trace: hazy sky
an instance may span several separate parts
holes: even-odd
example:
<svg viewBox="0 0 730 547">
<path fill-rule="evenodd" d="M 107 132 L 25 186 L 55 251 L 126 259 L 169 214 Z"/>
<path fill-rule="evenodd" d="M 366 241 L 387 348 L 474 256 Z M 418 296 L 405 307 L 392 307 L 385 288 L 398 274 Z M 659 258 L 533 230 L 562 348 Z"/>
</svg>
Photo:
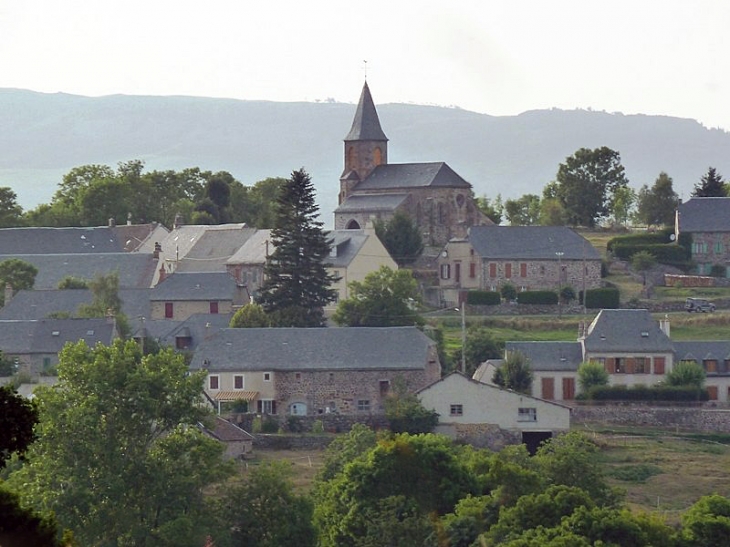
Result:
<svg viewBox="0 0 730 547">
<path fill-rule="evenodd" d="M 363 60 L 367 60 L 367 77 L 376 103 L 399 102 L 453 106 L 494 115 L 508 115 L 539 108 L 589 108 L 611 112 L 661 114 L 697 119 L 708 127 L 730 128 L 730 0 L 566 0 L 502 1 L 480 0 L 403 1 L 285 0 L 0 0 L 0 86 L 95 96 L 113 94 L 187 95 L 283 101 L 332 100 L 355 103 L 364 77 Z"/>
</svg>

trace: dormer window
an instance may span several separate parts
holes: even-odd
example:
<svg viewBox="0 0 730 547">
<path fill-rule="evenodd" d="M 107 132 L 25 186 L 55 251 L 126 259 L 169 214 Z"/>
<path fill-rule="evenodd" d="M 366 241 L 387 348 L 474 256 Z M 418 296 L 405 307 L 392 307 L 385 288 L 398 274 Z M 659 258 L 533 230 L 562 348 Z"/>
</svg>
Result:
<svg viewBox="0 0 730 547">
<path fill-rule="evenodd" d="M 649 337 L 649 333 L 646 331 L 642 331 L 641 333 L 641 337 L 643 338 L 647 338 Z"/>
<path fill-rule="evenodd" d="M 332 258 L 336 258 L 338 253 L 337 252 L 337 248 L 336 246 L 332 246 L 330 250 L 329 256 Z"/>
</svg>

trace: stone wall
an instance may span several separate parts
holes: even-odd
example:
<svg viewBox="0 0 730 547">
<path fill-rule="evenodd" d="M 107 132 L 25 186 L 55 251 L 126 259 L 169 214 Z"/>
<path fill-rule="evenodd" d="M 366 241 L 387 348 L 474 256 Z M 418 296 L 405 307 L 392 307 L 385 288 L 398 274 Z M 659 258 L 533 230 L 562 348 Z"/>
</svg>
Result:
<svg viewBox="0 0 730 547">
<path fill-rule="evenodd" d="M 654 427 L 658 428 L 713 433 L 730 433 L 730 408 L 703 406 L 679 406 L 665 407 L 631 404 L 609 404 L 592 406 L 582 405 L 574 407 L 571 415 L 572 427 L 579 426 L 586 424 L 599 424 L 606 426 Z"/>
</svg>

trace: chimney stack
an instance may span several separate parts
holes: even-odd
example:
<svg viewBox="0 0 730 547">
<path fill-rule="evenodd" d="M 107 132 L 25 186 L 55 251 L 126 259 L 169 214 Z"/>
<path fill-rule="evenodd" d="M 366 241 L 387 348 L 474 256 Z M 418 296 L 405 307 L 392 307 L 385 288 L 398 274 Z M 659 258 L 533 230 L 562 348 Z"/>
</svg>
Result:
<svg viewBox="0 0 730 547">
<path fill-rule="evenodd" d="M 112 228 L 116 226 L 116 222 L 114 218 L 112 217 L 111 216 L 108 220 L 108 227 Z"/>
<path fill-rule="evenodd" d="M 8 282 L 5 286 L 4 293 L 4 302 L 6 306 L 13 297 L 14 295 L 12 284 Z"/>
<path fill-rule="evenodd" d="M 671 331 L 670 328 L 670 321 L 667 314 L 666 313 L 664 318 L 659 320 L 659 324 L 660 328 L 669 339 Z"/>
<path fill-rule="evenodd" d="M 155 242 L 154 245 L 153 258 L 155 259 L 159 259 L 160 254 L 162 251 L 161 245 L 159 242 Z"/>
<path fill-rule="evenodd" d="M 164 263 L 160 266 L 159 273 L 159 275 L 158 284 L 166 279 L 167 274 Z"/>
</svg>

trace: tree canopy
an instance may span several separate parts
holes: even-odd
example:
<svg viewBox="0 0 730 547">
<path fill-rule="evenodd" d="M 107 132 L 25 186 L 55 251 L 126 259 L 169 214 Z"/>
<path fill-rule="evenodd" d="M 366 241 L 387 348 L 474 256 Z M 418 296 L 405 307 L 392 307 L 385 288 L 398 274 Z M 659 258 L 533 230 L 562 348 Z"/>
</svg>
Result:
<svg viewBox="0 0 730 547">
<path fill-rule="evenodd" d="M 532 372 L 530 366 L 529 359 L 522 353 L 518 351 L 513 351 L 508 353 L 504 361 L 496 370 L 492 381 L 498 386 L 521 393 L 530 394 L 532 385 Z"/>
<path fill-rule="evenodd" d="M 272 326 L 295 327 L 317 327 L 325 325 L 323 307 L 336 298 L 336 292 L 330 286 L 337 279 L 327 272 L 326 266 L 330 251 L 330 242 L 322 228 L 322 222 L 318 220 L 318 207 L 315 202 L 313 185 L 310 177 L 303 168 L 293 173 L 281 190 L 277 201 L 275 225 L 271 232 L 271 238 L 275 248 L 268 258 L 265 268 L 266 279 L 261 289 L 258 301 L 271 318 Z"/>
<path fill-rule="evenodd" d="M 36 407 L 31 401 L 20 395 L 9 385 L 0 386 L 0 470 L 4 467 L 7 460 L 13 453 L 23 455 L 35 438 L 33 430 L 38 420 L 38 412 Z"/>
<path fill-rule="evenodd" d="M 385 265 L 378 270 L 366 275 L 363 282 L 352 281 L 349 285 L 350 297 L 340 302 L 332 319 L 339 325 L 354 327 L 399 326 L 423 324 L 423 320 L 414 307 L 420 303 L 420 294 L 417 283 L 409 269 L 393 270 Z"/>
<path fill-rule="evenodd" d="M 568 222 L 574 226 L 593 227 L 599 219 L 607 216 L 610 212 L 611 196 L 619 188 L 626 187 L 628 183 L 618 152 L 604 146 L 594 149 L 581 148 L 560 164 L 556 178 L 556 196 L 565 208 Z"/>
<path fill-rule="evenodd" d="M 714 167 L 709 167 L 707 173 L 701 177 L 700 182 L 695 185 L 692 195 L 694 197 L 726 197 L 726 185 L 721 176 Z"/>
<path fill-rule="evenodd" d="M 401 266 L 414 262 L 421 253 L 424 247 L 421 235 L 418 226 L 411 218 L 408 214 L 402 211 L 397 211 L 394 215 L 392 219 L 386 222 L 380 221 L 376 221 L 374 225 L 376 234 L 383 244 L 393 259 Z"/>
<path fill-rule="evenodd" d="M 12 258 L 0 262 L 0 306 L 4 306 L 5 302 L 5 294 L 4 290 L 7 283 L 13 288 L 13 294 L 21 290 L 25 290 L 33 288 L 38 270 L 34 265 L 19 259 Z"/>
<path fill-rule="evenodd" d="M 203 374 L 189 374 L 183 358 L 169 350 L 143 357 L 136 342 L 117 341 L 111 346 L 90 348 L 82 342 L 67 345 L 61 352 L 58 367 L 58 382 L 54 387 L 36 390 L 40 417 L 37 440 L 28 451 L 26 464 L 9 476 L 8 484 L 16 488 L 24 503 L 43 514 L 53 511 L 60 525 L 73 531 L 77 540 L 83 545 L 120 544 L 201 546 L 210 530 L 210 509 L 203 497 L 203 488 L 228 476 L 229 468 L 221 459 L 223 448 L 221 444 L 203 435 L 196 425 L 208 415 L 198 403 L 203 384 Z"/>
</svg>

